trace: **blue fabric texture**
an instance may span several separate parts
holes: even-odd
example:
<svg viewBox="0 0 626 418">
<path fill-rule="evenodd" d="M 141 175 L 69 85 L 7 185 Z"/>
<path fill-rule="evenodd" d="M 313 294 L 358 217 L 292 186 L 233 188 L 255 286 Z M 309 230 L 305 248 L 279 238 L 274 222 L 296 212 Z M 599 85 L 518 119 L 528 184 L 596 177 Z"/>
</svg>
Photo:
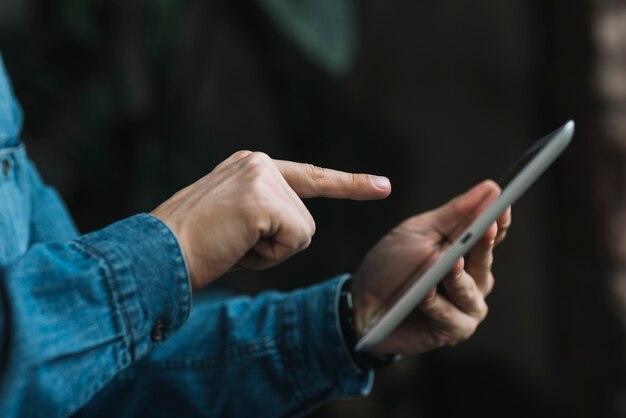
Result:
<svg viewBox="0 0 626 418">
<path fill-rule="evenodd" d="M 289 293 L 269 292 L 254 298 L 241 297 L 203 302 L 191 308 L 191 290 L 184 258 L 174 234 L 159 219 L 144 213 L 120 221 L 101 230 L 80 236 L 56 190 L 44 184 L 19 139 L 23 115 L 12 91 L 0 57 L 0 263 L 0 417 L 92 417 L 186 417 L 235 416 L 276 417 L 301 415 L 331 398 L 366 395 L 372 387 L 373 372 L 362 373 L 352 364 L 341 335 L 337 313 L 339 289 L 347 276 L 341 276 L 312 287 Z"/>
</svg>

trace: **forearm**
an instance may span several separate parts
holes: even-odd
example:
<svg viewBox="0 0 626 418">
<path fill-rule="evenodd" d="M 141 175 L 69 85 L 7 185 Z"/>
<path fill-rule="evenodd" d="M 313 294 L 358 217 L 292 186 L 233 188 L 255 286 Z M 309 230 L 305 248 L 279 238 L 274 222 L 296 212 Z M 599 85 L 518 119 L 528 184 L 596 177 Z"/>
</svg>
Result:
<svg viewBox="0 0 626 418">
<path fill-rule="evenodd" d="M 21 257 L 3 268 L 0 283 L 2 294 L 0 346 L 4 354 L 0 374 L 0 416 L 66 416 L 76 411 L 123 369 L 151 352 L 155 344 L 153 331 L 158 324 L 159 337 L 167 338 L 188 317 L 190 289 L 182 255 L 174 237 L 166 226 L 151 216 L 139 215 L 69 242 L 36 245 Z"/>
<path fill-rule="evenodd" d="M 354 367 L 344 346 L 338 325 L 337 302 L 340 278 L 313 287 L 289 293 L 267 292 L 255 298 L 238 298 L 195 305 L 188 321 L 171 340 L 161 346 L 145 359 L 125 371 L 106 388 L 81 412 L 80 416 L 153 417 L 183 416 L 188 417 L 239 417 L 244 416 L 267 417 L 296 416 L 304 413 L 335 397 L 362 396 L 369 392 L 373 378 L 372 373 L 362 373 Z"/>
</svg>

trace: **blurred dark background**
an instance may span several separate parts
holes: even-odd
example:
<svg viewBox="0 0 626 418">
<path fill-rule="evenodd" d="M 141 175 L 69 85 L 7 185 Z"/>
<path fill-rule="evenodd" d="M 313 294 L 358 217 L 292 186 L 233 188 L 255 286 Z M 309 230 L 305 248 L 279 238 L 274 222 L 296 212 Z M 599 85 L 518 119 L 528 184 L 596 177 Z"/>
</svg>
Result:
<svg viewBox="0 0 626 418">
<path fill-rule="evenodd" d="M 486 177 L 497 178 L 528 144 L 572 117 L 577 123 L 576 140 L 560 161 L 514 208 L 514 225 L 506 242 L 496 251 L 496 290 L 489 299 L 490 316 L 472 339 L 460 346 L 405 360 L 378 374 L 373 394 L 366 399 L 335 401 L 314 413 L 314 417 L 358 416 L 363 417 L 532 417 L 626 417 L 626 346 L 623 335 L 626 316 L 626 169 L 626 2 L 617 0 L 453 1 L 246 0 L 236 1 L 202 0 L 0 0 L 0 47 L 27 117 L 23 137 L 45 178 L 59 189 L 84 233 L 140 211 L 148 211 L 182 187 L 204 175 L 237 149 L 263 150 L 275 158 L 309 162 L 328 167 L 387 175 L 395 188 L 390 198 L 381 202 L 307 201 L 319 227 L 312 248 L 268 272 L 235 272 L 215 285 L 253 294 L 268 288 L 295 289 L 345 271 L 354 271 L 368 248 L 400 220 L 438 205 Z"/>
</svg>

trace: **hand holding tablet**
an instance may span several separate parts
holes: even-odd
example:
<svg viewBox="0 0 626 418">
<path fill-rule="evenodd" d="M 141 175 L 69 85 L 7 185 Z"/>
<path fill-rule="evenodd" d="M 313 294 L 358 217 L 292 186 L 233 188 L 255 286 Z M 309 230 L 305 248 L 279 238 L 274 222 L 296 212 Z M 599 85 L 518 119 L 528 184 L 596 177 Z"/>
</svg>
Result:
<svg viewBox="0 0 626 418">
<path fill-rule="evenodd" d="M 359 351 L 372 351 L 380 353 L 414 353 L 426 351 L 439 346 L 457 343 L 470 335 L 486 314 L 485 298 L 494 283 L 491 274 L 492 248 L 503 238 L 510 222 L 509 207 L 523 194 L 566 148 L 574 134 L 574 124 L 571 120 L 561 128 L 536 142 L 511 169 L 499 184 L 489 181 L 483 182 L 466 193 L 434 211 L 408 219 L 386 236 L 369 252 L 354 279 L 353 290 L 357 329 L 362 336 L 355 348 Z M 441 281 L 441 293 L 433 291 Z"/>
<path fill-rule="evenodd" d="M 377 316 L 384 312 L 384 307 L 396 299 L 404 287 L 411 284 L 406 279 L 426 270 L 436 262 L 448 244 L 450 233 L 495 199 L 501 190 L 493 181 L 485 181 L 440 207 L 436 209 L 408 219 L 396 227 L 369 251 L 353 280 L 353 290 L 356 329 L 361 332 L 377 320 Z M 463 259 L 459 259 L 442 281 L 439 293 L 432 287 L 421 303 L 391 333 L 382 343 L 375 346 L 373 352 L 384 353 L 411 354 L 424 352 L 445 345 L 452 345 L 470 336 L 486 315 L 487 309 L 484 299 L 493 287 L 493 277 L 491 273 L 492 250 L 496 243 L 497 233 L 502 239 L 511 221 L 510 210 L 507 210 Z"/>
</svg>

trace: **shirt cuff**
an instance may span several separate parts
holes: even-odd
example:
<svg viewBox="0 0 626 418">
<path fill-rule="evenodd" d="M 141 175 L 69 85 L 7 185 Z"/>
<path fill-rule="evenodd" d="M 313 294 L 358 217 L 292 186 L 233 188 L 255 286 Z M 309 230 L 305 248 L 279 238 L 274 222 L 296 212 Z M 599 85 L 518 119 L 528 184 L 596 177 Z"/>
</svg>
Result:
<svg viewBox="0 0 626 418">
<path fill-rule="evenodd" d="M 138 359 L 149 353 L 155 345 L 164 341 L 183 324 L 189 315 L 191 304 L 191 287 L 183 253 L 174 234 L 164 223 L 152 215 L 140 214 L 115 223 L 105 228 L 78 238 L 76 242 L 94 256 L 103 260 L 107 270 L 108 283 L 118 321 L 123 329 L 132 360 Z"/>
<path fill-rule="evenodd" d="M 350 276 L 343 275 L 324 283 L 293 292 L 292 297 L 286 298 L 283 319 L 284 342 L 287 347 L 287 367 L 298 386 L 298 390 L 305 399 L 318 399 L 322 401 L 326 397 L 351 397 L 368 395 L 373 387 L 374 371 L 362 371 L 354 365 L 344 341 L 340 326 L 338 309 L 341 286 Z"/>
</svg>

